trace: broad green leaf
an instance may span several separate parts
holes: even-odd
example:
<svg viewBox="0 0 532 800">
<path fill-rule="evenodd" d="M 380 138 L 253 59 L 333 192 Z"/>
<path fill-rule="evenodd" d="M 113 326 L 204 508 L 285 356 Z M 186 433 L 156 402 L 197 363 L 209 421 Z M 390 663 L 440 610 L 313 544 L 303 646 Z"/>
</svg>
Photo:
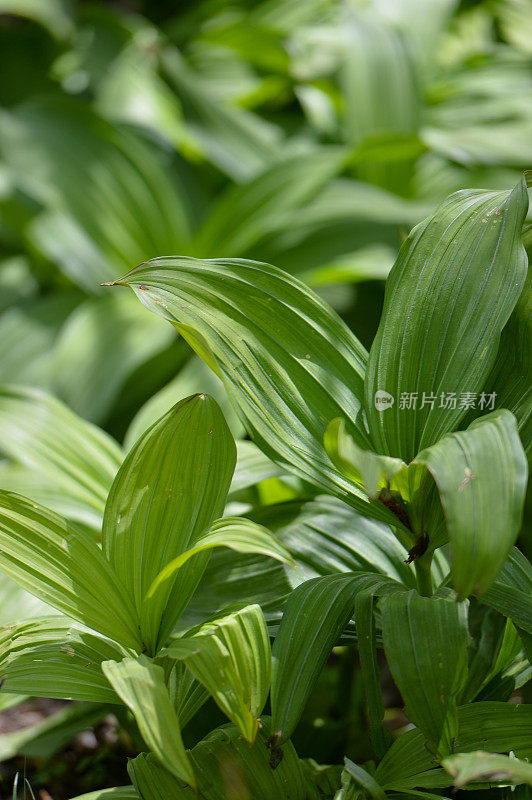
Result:
<svg viewBox="0 0 532 800">
<path fill-rule="evenodd" d="M 442 763 L 444 767 L 454 778 L 454 785 L 456 789 L 461 788 L 470 783 L 476 781 L 489 782 L 490 786 L 494 782 L 506 784 L 527 784 L 532 786 L 532 764 L 513 757 L 486 753 L 482 750 L 466 754 L 456 754 L 445 759 Z"/>
<path fill-rule="evenodd" d="M 291 735 L 299 719 L 318 676 L 327 658 L 353 614 L 357 590 L 373 588 L 374 593 L 404 589 L 401 585 L 390 579 L 380 575 L 361 573 L 346 573 L 312 579 L 302 584 L 293 591 L 286 604 L 279 633 L 275 640 L 272 655 L 273 660 L 271 697 L 273 726 L 280 741 L 284 741 Z"/>
<path fill-rule="evenodd" d="M 380 326 L 370 353 L 366 383 L 366 411 L 375 449 L 382 453 L 411 461 L 419 450 L 434 444 L 446 433 L 457 428 L 467 409 L 467 401 L 479 399 L 496 357 L 501 333 L 517 301 L 526 277 L 526 255 L 521 243 L 521 228 L 528 206 L 526 183 L 523 178 L 512 192 L 463 191 L 453 194 L 428 218 L 416 227 L 403 245 L 387 282 L 385 304 Z M 394 404 L 380 411 L 375 406 L 374 398 L 377 391 L 386 391 L 394 400 Z M 402 397 L 417 397 L 417 410 L 403 406 Z"/>
<path fill-rule="evenodd" d="M 392 742 L 390 732 L 383 726 L 384 714 L 384 706 L 380 676 L 380 670 L 377 658 L 375 617 L 374 612 L 374 598 L 371 590 L 367 591 L 362 590 L 356 593 L 354 609 L 360 664 L 367 706 L 371 741 L 377 758 L 382 758 Z"/>
<path fill-rule="evenodd" d="M 532 635 L 532 565 L 520 551 L 514 547 L 511 551 L 509 557 L 494 582 L 481 597 L 481 602 L 493 608 L 500 613 L 510 618 L 519 627 Z"/>
<path fill-rule="evenodd" d="M 323 435 L 330 420 L 342 415 L 353 422 L 350 432 L 359 445 L 366 448 L 370 445 L 360 414 L 366 356 L 364 349 L 349 330 L 324 302 L 297 280 L 270 265 L 240 260 L 205 261 L 177 257 L 156 259 L 131 271 L 117 283 L 130 286 L 144 305 L 173 322 L 183 336 L 222 379 L 255 443 L 271 458 L 308 480 L 345 499 L 371 516 L 394 522 L 391 513 L 380 503 L 369 504 L 359 486 L 341 476 L 331 463 L 323 447 Z"/>
<path fill-rule="evenodd" d="M 8 481 L 3 480 L 5 473 L 0 472 L 0 482 L 3 488 L 15 491 L 31 487 L 32 481 L 36 482 L 37 492 L 31 497 L 70 519 L 99 528 L 108 492 L 122 459 L 121 450 L 114 440 L 104 432 L 77 416 L 58 400 L 40 390 L 12 385 L 1 385 L 0 390 L 0 451 L 18 467 L 18 471 L 8 474 Z M 17 478 L 21 485 L 17 486 Z"/>
<path fill-rule="evenodd" d="M 251 743 L 255 741 L 259 727 L 258 717 L 263 709 L 270 688 L 271 657 L 269 637 L 263 614 L 259 606 L 251 606 L 216 622 L 215 626 L 209 624 L 197 635 L 192 638 L 175 639 L 163 653 L 175 658 L 181 658 L 193 674 L 208 690 L 221 709 L 239 728 L 245 739 Z"/>
<path fill-rule="evenodd" d="M 511 624 L 505 617 L 491 609 L 487 608 L 474 598 L 469 598 L 468 625 L 470 640 L 468 651 L 468 671 L 467 680 L 458 700 L 462 704 L 474 700 L 491 677 L 503 671 L 509 664 L 502 653 L 505 643 L 507 628 Z M 483 694 L 480 699 L 485 699 Z"/>
<path fill-rule="evenodd" d="M 184 728 L 208 699 L 208 692 L 196 679 L 182 662 L 177 662 L 169 657 L 163 657 L 159 655 L 157 661 L 165 671 L 165 682 L 168 688 L 169 694 L 182 728 Z"/>
<path fill-rule="evenodd" d="M 421 729 L 429 741 L 429 746 L 441 756 L 450 753 L 458 731 L 457 699 L 467 677 L 467 648 L 468 644 L 467 607 L 464 603 L 457 603 L 453 597 L 422 597 L 414 591 L 407 593 L 396 594 L 381 601 L 383 641 L 388 663 L 394 679 L 403 697 L 407 717 Z"/>
<path fill-rule="evenodd" d="M 0 672 L 4 680 L 1 691 L 30 694 L 41 697 L 90 701 L 101 703 L 119 703 L 118 699 L 101 672 L 101 661 L 124 657 L 128 652 L 115 643 L 74 626 L 60 618 L 46 618 L 42 620 L 23 622 L 5 627 L 0 636 Z"/>
<path fill-rule="evenodd" d="M 356 571 L 382 573 L 409 588 L 417 586 L 413 566 L 405 563 L 408 554 L 386 525 L 360 515 L 347 505 L 332 497 L 320 496 L 313 500 L 285 502 L 255 509 L 252 513 L 253 520 L 269 529 L 291 554 L 296 564 L 295 569 L 263 556 L 247 555 L 221 549 L 215 550 L 200 584 L 180 623 L 187 627 L 202 623 L 211 614 L 236 605 L 257 602 L 264 608 L 272 635 L 280 619 L 282 606 L 291 590 L 310 578 Z M 433 580 L 437 586 L 448 572 L 448 567 L 441 573 L 436 557 L 433 561 Z"/>
<path fill-rule="evenodd" d="M 159 760 L 172 774 L 195 787 L 194 773 L 183 744 L 178 719 L 165 684 L 163 669 L 143 655 L 138 658 L 126 658 L 120 662 L 108 661 L 102 664 L 102 670 L 117 694 L 133 713 L 143 739 Z"/>
<path fill-rule="evenodd" d="M 519 532 L 527 482 L 527 462 L 518 434 L 515 419 L 511 413 L 503 409 L 489 414 L 473 422 L 466 431 L 449 434 L 434 445 L 418 454 L 414 463 L 424 464 L 432 475 L 439 492 L 452 552 L 452 583 L 459 596 L 466 597 L 474 591 L 481 594 L 491 585 L 499 572 Z"/>
<path fill-rule="evenodd" d="M 270 765 L 271 751 L 269 747 L 272 731 L 270 721 L 263 717 L 256 742 L 251 746 L 243 739 L 238 728 L 233 725 L 225 725 L 211 732 L 190 751 L 189 755 L 197 781 L 197 794 L 174 778 L 158 764 L 152 755 L 141 755 L 129 762 L 128 769 L 133 782 L 143 800 L 193 800 L 196 796 L 201 800 L 240 800 L 244 798 L 260 798 L 266 800 L 314 800 L 315 793 L 310 787 L 303 766 L 292 744 L 288 742 L 279 748 L 283 756 L 277 756 L 278 764 L 274 770 Z"/>
<path fill-rule="evenodd" d="M 376 498 L 380 489 L 390 489 L 398 475 L 407 466 L 400 459 L 383 456 L 361 448 L 356 444 L 346 430 L 346 424 L 344 419 L 338 418 L 330 422 L 326 430 L 324 440 L 325 448 L 334 464 L 341 472 L 352 480 L 363 485 L 368 496 L 372 499 Z"/>
<path fill-rule="evenodd" d="M 384 791 L 379 785 L 371 774 L 358 765 L 346 757 L 344 771 L 352 780 L 355 784 L 363 789 L 365 794 L 370 796 L 374 800 L 385 800 L 386 796 Z"/>
<path fill-rule="evenodd" d="M 144 605 L 145 613 L 149 615 L 153 604 L 157 605 L 161 595 L 167 597 L 171 586 L 188 560 L 198 553 L 211 550 L 218 547 L 226 547 L 241 553 L 258 553 L 286 563 L 294 564 L 290 554 L 265 528 L 251 521 L 238 517 L 226 517 L 213 523 L 206 534 L 197 539 L 193 547 L 180 554 L 165 566 L 153 581 L 147 592 Z"/>
<path fill-rule="evenodd" d="M 180 570 L 179 581 L 169 580 L 156 599 L 145 607 L 144 600 L 154 580 L 171 561 L 195 545 L 200 537 L 223 510 L 236 459 L 235 445 L 222 414 L 215 402 L 206 395 L 195 395 L 181 401 L 144 434 L 127 456 L 111 488 L 104 517 L 102 543 L 104 552 L 130 594 L 136 608 L 145 645 L 154 652 L 159 638 L 164 641 L 187 604 L 206 566 L 208 554 L 198 554 Z"/>
<path fill-rule="evenodd" d="M 532 724 L 532 706 L 497 702 L 480 702 L 458 707 L 459 730 L 454 745 L 454 753 L 480 750 L 497 753 L 507 753 L 512 750 L 519 759 L 532 759 L 532 742 L 530 736 L 530 731 Z M 453 782 L 447 772 L 441 768 L 426 747 L 424 734 L 419 729 L 413 729 L 398 737 L 377 768 L 375 778 L 385 790 L 421 787 L 435 788 L 448 786 Z"/>
<path fill-rule="evenodd" d="M 138 648 L 141 644 L 133 606 L 119 578 L 91 536 L 75 528 L 58 515 L 20 496 L 6 492 L 0 492 L 0 569 L 25 589 L 68 616 L 129 647 Z"/>
</svg>

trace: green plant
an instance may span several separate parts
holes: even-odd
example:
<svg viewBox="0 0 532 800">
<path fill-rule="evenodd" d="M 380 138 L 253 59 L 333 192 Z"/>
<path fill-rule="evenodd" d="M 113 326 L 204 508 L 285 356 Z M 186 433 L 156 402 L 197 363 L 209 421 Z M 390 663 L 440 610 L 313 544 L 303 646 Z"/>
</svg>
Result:
<svg viewBox="0 0 532 800">
<path fill-rule="evenodd" d="M 331 310 L 301 283 L 267 264 L 234 260 L 200 261 L 190 258 L 159 258 L 135 268 L 117 283 L 130 286 L 145 306 L 170 320 L 225 384 L 254 442 L 274 461 L 369 516 L 389 524 L 417 570 L 417 590 L 387 576 L 362 571 L 314 579 L 298 587 L 289 598 L 273 651 L 272 712 L 273 748 L 279 747 L 293 732 L 318 673 L 354 611 L 375 755 L 380 761 L 377 768 L 346 764 L 344 796 L 355 786 L 371 796 L 449 785 L 449 775 L 435 765 L 451 753 L 480 748 L 529 756 L 530 707 L 480 701 L 488 685 L 497 701 L 508 698 L 503 686 L 493 687 L 524 649 L 530 657 L 532 569 L 515 547 L 525 497 L 530 434 L 530 316 L 525 314 L 530 295 L 525 287 L 527 263 L 520 237 L 528 202 L 524 179 L 510 192 L 462 191 L 450 197 L 408 236 L 390 276 L 381 326 L 369 355 Z M 379 634 L 411 721 L 418 727 L 391 744 L 386 727 L 374 652 Z M 508 406 L 479 415 L 471 411 L 471 398 L 495 396 L 501 393 Z M 440 581 L 434 569 L 434 555 L 443 548 L 450 553 L 449 571 Z M 521 325 L 524 345 L 515 353 L 506 331 Z M 475 615 L 479 614 L 484 637 L 493 624 L 489 651 L 475 629 Z M 403 394 L 425 398 L 419 408 L 401 407 Z M 379 407 L 380 391 L 397 400 L 394 407 Z M 489 606 L 508 619 L 501 627 L 490 615 Z M 495 715 L 500 726 L 496 737 L 487 734 Z"/>
<path fill-rule="evenodd" d="M 203 394 L 182 400 L 144 434 L 129 453 L 113 481 L 105 507 L 101 550 L 91 532 L 70 523 L 55 513 L 19 495 L 2 491 L 0 506 L 1 569 L 5 573 L 61 614 L 7 626 L 1 636 L 3 691 L 112 704 L 122 701 L 131 709 L 146 742 L 172 772 L 193 785 L 195 780 L 181 741 L 180 728 L 206 699 L 203 683 L 248 741 L 254 741 L 270 682 L 270 645 L 261 608 L 253 604 L 186 633 L 167 645 L 205 570 L 210 549 L 223 546 L 245 553 L 260 553 L 281 560 L 291 560 L 288 552 L 264 527 L 240 517 L 221 517 L 235 466 L 236 447 L 216 402 Z M 93 492 L 97 471 L 89 472 L 89 459 L 108 455 L 108 444 L 95 432 L 78 425 L 78 435 L 94 452 L 79 455 L 85 471 L 72 461 L 71 469 Z"/>
</svg>

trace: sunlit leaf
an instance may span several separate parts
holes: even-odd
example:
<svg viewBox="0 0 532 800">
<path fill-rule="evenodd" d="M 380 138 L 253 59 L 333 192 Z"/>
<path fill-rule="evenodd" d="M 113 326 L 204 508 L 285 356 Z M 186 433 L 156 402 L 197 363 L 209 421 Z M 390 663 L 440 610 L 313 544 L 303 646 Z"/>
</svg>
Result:
<svg viewBox="0 0 532 800">
<path fill-rule="evenodd" d="M 102 543 L 104 552 L 133 599 L 139 618 L 143 641 L 153 652 L 159 639 L 164 641 L 187 604 L 206 566 L 208 554 L 198 554 L 180 569 L 179 581 L 169 580 L 155 600 L 145 607 L 144 600 L 154 580 L 171 561 L 195 545 L 200 537 L 223 510 L 236 459 L 235 445 L 222 414 L 215 402 L 206 395 L 195 395 L 181 401 L 144 434 L 129 453 L 120 469 L 109 494 L 104 518 Z"/>
<path fill-rule="evenodd" d="M 165 685 L 163 669 L 144 656 L 137 658 L 127 658 L 119 662 L 107 661 L 102 666 L 103 672 L 120 698 L 131 710 L 139 727 L 143 739 L 159 760 L 172 774 L 193 786 L 195 785 L 194 774 L 182 742 L 178 719 Z"/>
</svg>

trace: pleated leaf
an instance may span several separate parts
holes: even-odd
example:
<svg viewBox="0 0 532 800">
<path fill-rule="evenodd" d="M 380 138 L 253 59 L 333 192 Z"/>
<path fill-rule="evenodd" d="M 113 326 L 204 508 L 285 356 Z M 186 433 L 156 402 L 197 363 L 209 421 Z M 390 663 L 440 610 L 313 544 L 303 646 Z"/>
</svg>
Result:
<svg viewBox="0 0 532 800">
<path fill-rule="evenodd" d="M 297 724 L 317 678 L 327 658 L 353 614 L 356 591 L 373 587 L 375 592 L 404 589 L 401 585 L 384 576 L 361 573 L 347 573 L 342 575 L 330 575 L 309 580 L 297 587 L 289 597 L 284 610 L 281 626 L 273 647 L 272 686 L 271 694 L 273 727 L 280 740 L 284 741 L 291 735 Z"/>
<path fill-rule="evenodd" d="M 407 715 L 423 732 L 429 742 L 429 746 L 441 756 L 450 753 L 458 730 L 458 720 L 456 701 L 467 677 L 467 647 L 468 643 L 467 608 L 464 603 L 460 604 L 453 598 L 433 597 L 425 598 L 413 591 L 387 597 L 381 604 L 383 641 L 390 670 L 403 698 Z"/>
<path fill-rule="evenodd" d="M 481 597 L 481 602 L 493 608 L 500 613 L 509 618 L 520 628 L 525 630 L 528 634 L 532 635 L 532 565 L 520 551 L 514 547 L 496 579 L 488 589 Z"/>
<path fill-rule="evenodd" d="M 161 596 L 166 597 L 175 578 L 179 579 L 181 571 L 190 558 L 199 553 L 221 547 L 226 547 L 241 553 L 255 553 L 270 557 L 285 563 L 294 564 L 293 560 L 289 552 L 263 527 L 249 520 L 237 517 L 226 517 L 213 523 L 206 534 L 200 537 L 193 546 L 167 564 L 155 579 L 148 590 L 143 608 L 145 614 L 150 615 L 150 608 L 159 603 Z"/>
<path fill-rule="evenodd" d="M 134 609 L 124 586 L 90 534 L 75 528 L 58 515 L 20 496 L 6 492 L 0 492 L 0 569 L 25 589 L 68 616 L 125 645 L 136 649 L 141 646 Z"/>
<path fill-rule="evenodd" d="M 144 655 L 138 658 L 126 658 L 120 662 L 108 661 L 102 664 L 104 674 L 119 697 L 133 713 L 143 739 L 159 760 L 172 774 L 195 787 L 194 774 L 183 744 L 178 719 L 165 684 L 163 669 Z"/>
<path fill-rule="evenodd" d="M 155 259 L 134 269 L 117 283 L 130 286 L 146 307 L 170 320 L 198 353 L 222 378 L 242 417 L 253 440 L 269 457 L 329 492 L 342 497 L 372 516 L 392 522 L 392 515 L 381 503 L 369 504 L 360 487 L 342 476 L 333 466 L 324 449 L 323 438 L 328 422 L 340 415 L 351 421 L 349 431 L 358 445 L 369 448 L 370 442 L 360 415 L 366 359 L 365 350 L 345 325 L 323 301 L 296 279 L 270 265 L 242 260 L 204 260 L 174 257 Z"/>
<path fill-rule="evenodd" d="M 477 702 L 458 707 L 459 732 L 454 744 L 454 753 L 482 750 L 489 753 L 507 753 L 512 750 L 519 759 L 532 759 L 532 741 L 530 735 L 532 723 L 532 705 L 497 702 Z M 426 746 L 426 737 L 420 729 L 411 729 L 397 738 L 378 766 L 375 775 L 376 780 L 387 790 L 393 789 L 402 790 L 416 787 L 441 788 L 452 785 L 452 779 L 445 770 L 437 766 L 433 756 Z"/>
<path fill-rule="evenodd" d="M 452 551 L 452 583 L 459 596 L 466 597 L 474 591 L 481 594 L 493 583 L 517 537 L 520 527 L 527 483 L 527 460 L 520 441 L 514 416 L 504 409 L 489 414 L 473 422 L 466 431 L 447 435 L 436 444 L 420 453 L 414 461 L 428 468 L 434 479 L 439 492 Z"/>
<path fill-rule="evenodd" d="M 145 645 L 152 651 L 156 648 L 159 636 L 164 639 L 172 629 L 194 591 L 208 560 L 208 554 L 199 553 L 180 570 L 179 582 L 169 581 L 149 606 L 144 609 L 144 599 L 153 582 L 164 567 L 194 544 L 223 510 L 236 459 L 235 445 L 221 411 L 213 400 L 206 395 L 195 395 L 179 402 L 141 437 L 126 458 L 112 486 L 107 503 L 103 526 L 103 550 L 130 594 L 136 608 Z M 162 631 L 161 620 L 166 607 Z"/>
<path fill-rule="evenodd" d="M 122 460 L 122 453 L 117 443 L 104 432 L 74 414 L 64 404 L 42 391 L 32 388 L 5 384 L 0 387 L 0 452 L 12 462 L 16 469 L 7 474 L 0 473 L 1 488 L 29 495 L 32 485 L 36 484 L 36 492 L 30 496 L 68 518 L 99 529 L 109 489 Z"/>
<path fill-rule="evenodd" d="M 532 765 L 516 758 L 503 755 L 489 754 L 482 751 L 476 751 L 471 753 L 454 755 L 447 758 L 442 762 L 444 767 L 454 778 L 454 785 L 456 789 L 461 788 L 467 784 L 477 781 L 489 782 L 490 786 L 494 782 L 501 782 L 514 785 L 525 784 L 532 786 Z"/>
<path fill-rule="evenodd" d="M 49 618 L 6 627 L 0 636 L 0 674 L 3 679 L 2 692 L 27 693 L 33 696 L 117 704 L 119 700 L 102 673 L 101 663 L 110 659 L 125 657 L 126 651 L 110 640 L 99 637 L 58 618 Z"/>
<path fill-rule="evenodd" d="M 218 705 L 231 721 L 237 725 L 245 739 L 251 743 L 255 741 L 259 727 L 258 717 L 262 711 L 270 688 L 271 672 L 271 655 L 269 638 L 265 620 L 260 607 L 255 604 L 217 621 L 214 627 L 210 624 L 204 627 L 201 634 L 189 639 L 175 639 L 165 651 L 170 657 L 182 659 L 193 674 L 209 691 Z"/>
<path fill-rule="evenodd" d="M 358 447 L 346 430 L 345 420 L 337 418 L 328 425 L 324 439 L 325 448 L 333 462 L 344 475 L 348 476 L 354 481 L 362 483 L 369 498 L 375 498 L 382 488 L 390 488 L 394 478 L 407 466 L 399 459 L 380 455 Z"/>
<path fill-rule="evenodd" d="M 355 599 L 355 616 L 359 656 L 368 713 L 370 738 L 376 755 L 380 760 L 392 742 L 390 732 L 383 726 L 384 714 L 384 704 L 381 686 L 379 665 L 377 660 L 376 631 L 374 608 L 375 600 L 371 590 L 357 592 Z"/>
<path fill-rule="evenodd" d="M 523 178 L 512 192 L 461 191 L 450 196 L 432 215 L 413 229 L 403 246 L 388 279 L 383 315 L 369 358 L 366 385 L 366 406 L 370 431 L 377 451 L 411 461 L 419 450 L 435 443 L 446 433 L 456 429 L 467 411 L 467 401 L 482 391 L 496 358 L 501 332 L 509 318 L 525 282 L 527 265 L 526 254 L 521 243 L 521 229 L 528 206 L 526 183 Z M 387 392 L 394 400 L 394 404 L 379 411 L 374 404 L 377 391 Z M 402 407 L 402 394 L 417 395 L 417 410 Z M 453 392 L 456 403 L 448 401 Z"/>
<path fill-rule="evenodd" d="M 306 800 L 314 795 L 304 770 L 304 762 L 299 759 L 292 743 L 288 742 L 280 748 L 282 756 L 278 765 L 274 770 L 270 765 L 271 754 L 267 744 L 273 732 L 269 719 L 263 717 L 256 742 L 251 746 L 243 738 L 235 725 L 224 725 L 211 732 L 190 751 L 189 755 L 197 781 L 197 794 L 174 778 L 158 764 L 152 755 L 141 755 L 129 762 L 128 769 L 131 778 L 143 800 L 193 800 L 198 797 L 202 800 L 238 800 L 242 798 L 260 798 L 264 800 Z"/>
</svg>

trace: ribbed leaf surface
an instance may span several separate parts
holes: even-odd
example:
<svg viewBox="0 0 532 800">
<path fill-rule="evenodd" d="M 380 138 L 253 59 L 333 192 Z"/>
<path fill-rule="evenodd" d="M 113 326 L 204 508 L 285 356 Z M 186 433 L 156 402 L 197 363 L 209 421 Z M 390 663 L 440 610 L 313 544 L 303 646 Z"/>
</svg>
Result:
<svg viewBox="0 0 532 800">
<path fill-rule="evenodd" d="M 452 552 L 452 583 L 460 597 L 465 597 L 473 592 L 482 593 L 493 583 L 517 537 L 520 527 L 527 483 L 527 461 L 518 434 L 515 418 L 506 409 L 491 413 L 473 422 L 466 431 L 449 434 L 417 456 L 414 462 L 423 464 L 429 469 L 437 485 L 443 509 Z"/>
<path fill-rule="evenodd" d="M 457 428 L 467 409 L 468 392 L 474 395 L 481 393 L 496 358 L 501 332 L 509 318 L 525 282 L 527 265 L 526 254 L 521 243 L 521 229 L 528 206 L 527 188 L 524 178 L 512 192 L 461 191 L 452 195 L 431 216 L 414 228 L 403 245 L 387 282 L 384 310 L 379 329 L 371 349 L 366 384 L 366 405 L 370 429 L 377 451 L 411 462 L 419 450 L 435 443 L 446 433 Z M 378 390 L 388 392 L 394 399 L 394 406 L 378 411 L 373 398 Z M 417 396 L 417 410 L 402 407 L 402 394 Z M 449 398 L 452 392 L 456 401 L 455 408 Z"/>
<path fill-rule="evenodd" d="M 156 647 L 163 612 L 168 604 L 161 638 L 167 636 L 192 595 L 208 560 L 208 555 L 199 554 L 181 569 L 178 587 L 172 580 L 147 609 L 143 608 L 144 599 L 155 578 L 168 563 L 191 547 L 214 520 L 222 514 L 236 459 L 235 445 L 222 414 L 215 402 L 206 395 L 195 395 L 180 402 L 143 435 L 127 456 L 112 486 L 107 503 L 103 527 L 103 550 L 132 597 L 138 614 L 144 643 L 151 649 Z"/>
<path fill-rule="evenodd" d="M 467 656 L 468 634 L 466 605 L 457 603 L 454 598 L 422 597 L 413 591 L 391 596 L 381 603 L 383 638 L 385 650 L 392 675 L 405 701 L 406 712 L 411 721 L 420 727 L 433 749 L 440 755 L 449 754 L 458 731 L 456 700 L 467 678 Z"/>
<path fill-rule="evenodd" d="M 138 649 L 141 645 L 133 606 L 124 587 L 92 537 L 70 525 L 58 515 L 15 494 L 0 491 L 0 569 L 24 588 L 68 616 L 125 645 Z"/>
<path fill-rule="evenodd" d="M 172 774 L 194 786 L 194 774 L 183 745 L 178 718 L 171 702 L 165 682 L 163 669 L 144 655 L 137 658 L 126 658 L 120 662 L 108 661 L 102 664 L 103 672 L 118 695 L 133 713 L 143 739 L 159 760 Z"/>
<path fill-rule="evenodd" d="M 360 415 L 366 357 L 365 350 L 349 330 L 327 305 L 300 282 L 272 266 L 241 260 L 202 260 L 175 257 L 157 259 L 137 267 L 118 282 L 131 287 L 145 306 L 170 320 L 204 360 L 222 377 L 254 441 L 268 456 L 330 492 L 346 499 L 372 516 L 390 521 L 392 515 L 381 503 L 369 504 L 359 486 L 341 476 L 333 466 L 323 447 L 323 435 L 331 419 L 344 415 L 350 422 L 350 432 L 361 447 L 370 447 L 370 442 Z"/>
</svg>

